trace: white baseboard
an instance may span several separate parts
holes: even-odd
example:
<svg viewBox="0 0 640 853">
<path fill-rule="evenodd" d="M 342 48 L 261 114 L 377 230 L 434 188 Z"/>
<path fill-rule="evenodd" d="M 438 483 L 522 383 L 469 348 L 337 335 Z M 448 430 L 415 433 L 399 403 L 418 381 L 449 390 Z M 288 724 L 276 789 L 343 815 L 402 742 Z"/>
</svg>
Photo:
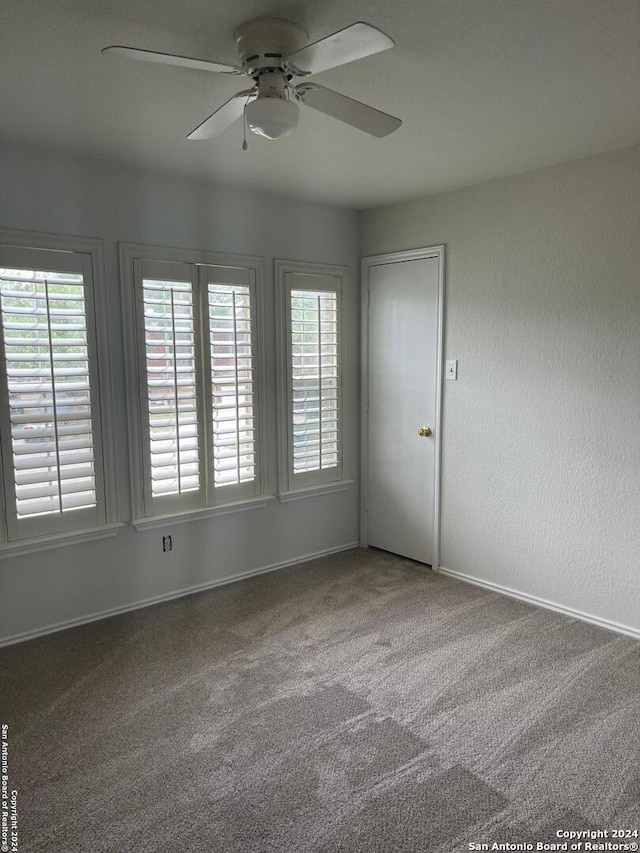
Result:
<svg viewBox="0 0 640 853">
<path fill-rule="evenodd" d="M 272 572 L 322 557 L 359 547 L 360 543 L 356 541 L 304 555 L 244 572 L 178 590 L 173 592 L 151 597 L 134 603 L 94 613 L 84 616 L 54 624 L 38 629 L 6 637 L 0 639 L 0 648 L 61 631 L 77 626 L 86 624 L 129 612 L 145 608 L 160 603 L 180 598 L 213 588 L 225 585 L 258 575 Z"/>
<path fill-rule="evenodd" d="M 547 600 L 536 596 L 520 592 L 505 586 L 473 577 L 451 569 L 440 567 L 439 572 L 464 582 L 468 583 L 521 600 L 528 603 L 551 610 L 581 621 L 640 640 L 640 629 L 627 626 L 562 605 Z"/>
</svg>

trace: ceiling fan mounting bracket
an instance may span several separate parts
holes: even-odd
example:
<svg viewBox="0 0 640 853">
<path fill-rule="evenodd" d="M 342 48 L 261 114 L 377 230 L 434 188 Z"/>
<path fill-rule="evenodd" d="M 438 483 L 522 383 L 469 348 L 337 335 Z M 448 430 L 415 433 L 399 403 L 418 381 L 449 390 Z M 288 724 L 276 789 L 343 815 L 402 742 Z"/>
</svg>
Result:
<svg viewBox="0 0 640 853">
<path fill-rule="evenodd" d="M 288 73 L 285 62 L 286 57 L 299 50 L 307 44 L 308 36 L 303 27 L 293 22 L 272 18 L 257 18 L 242 24 L 235 32 L 234 36 L 244 71 L 251 77 L 255 78 L 268 71 L 277 71 Z"/>
</svg>

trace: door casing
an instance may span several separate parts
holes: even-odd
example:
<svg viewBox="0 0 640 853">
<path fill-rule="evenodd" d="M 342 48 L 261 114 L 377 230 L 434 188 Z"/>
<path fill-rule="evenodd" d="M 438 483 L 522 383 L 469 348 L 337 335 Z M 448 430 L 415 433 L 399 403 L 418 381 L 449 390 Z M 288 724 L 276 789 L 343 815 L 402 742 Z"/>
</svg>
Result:
<svg viewBox="0 0 640 853">
<path fill-rule="evenodd" d="M 440 566 L 440 511 L 442 432 L 442 399 L 444 368 L 444 279 L 445 245 L 429 247 L 364 257 L 361 262 L 361 303 L 362 307 L 361 324 L 361 524 L 360 539 L 362 548 L 368 546 L 367 506 L 368 498 L 369 420 L 368 416 L 369 406 L 369 273 L 372 266 L 433 258 L 438 259 L 438 276 L 436 369 L 437 373 L 436 384 L 435 417 L 433 436 L 434 440 L 434 455 L 433 560 L 432 568 L 437 571 Z"/>
</svg>

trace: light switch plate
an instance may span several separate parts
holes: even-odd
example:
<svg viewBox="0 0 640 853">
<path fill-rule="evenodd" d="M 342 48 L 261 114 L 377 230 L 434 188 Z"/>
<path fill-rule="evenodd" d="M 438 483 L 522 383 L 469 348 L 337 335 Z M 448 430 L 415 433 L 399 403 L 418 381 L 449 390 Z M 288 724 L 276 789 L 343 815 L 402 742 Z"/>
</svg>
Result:
<svg viewBox="0 0 640 853">
<path fill-rule="evenodd" d="M 453 360 L 446 360 L 446 376 L 448 380 L 457 380 L 458 372 L 458 363 L 457 359 Z"/>
</svg>

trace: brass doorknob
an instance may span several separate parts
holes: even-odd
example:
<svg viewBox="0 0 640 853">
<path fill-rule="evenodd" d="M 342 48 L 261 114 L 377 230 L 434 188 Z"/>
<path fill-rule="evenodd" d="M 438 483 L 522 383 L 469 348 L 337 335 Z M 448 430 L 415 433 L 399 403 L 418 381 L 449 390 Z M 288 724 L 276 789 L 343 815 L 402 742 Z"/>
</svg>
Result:
<svg viewBox="0 0 640 853">
<path fill-rule="evenodd" d="M 432 435 L 432 431 L 430 427 L 426 426 L 428 427 L 423 427 L 419 428 L 418 433 L 419 437 L 427 437 L 431 435 Z"/>
</svg>

